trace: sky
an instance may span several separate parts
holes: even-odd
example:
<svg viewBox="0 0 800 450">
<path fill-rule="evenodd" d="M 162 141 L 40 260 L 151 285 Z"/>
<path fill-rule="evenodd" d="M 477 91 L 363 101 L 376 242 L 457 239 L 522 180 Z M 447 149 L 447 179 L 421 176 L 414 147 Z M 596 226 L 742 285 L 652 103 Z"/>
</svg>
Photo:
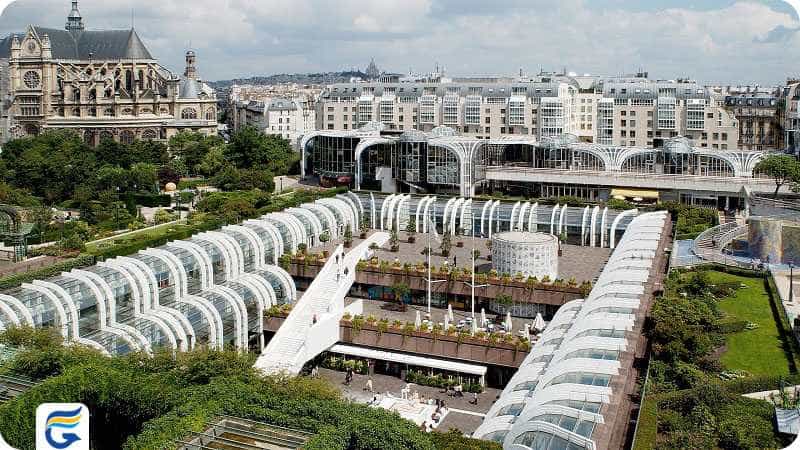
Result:
<svg viewBox="0 0 800 450">
<path fill-rule="evenodd" d="M 80 0 L 79 7 L 88 29 L 117 29 L 134 27 L 152 54 L 173 72 L 182 70 L 184 53 L 189 46 L 198 54 L 198 67 L 204 79 L 215 80 L 281 73 L 326 72 L 365 67 L 373 56 L 380 69 L 398 73 L 425 73 L 433 71 L 437 63 L 451 76 L 512 76 L 522 70 L 527 74 L 565 69 L 581 74 L 616 75 L 645 70 L 657 79 L 692 78 L 708 84 L 780 84 L 789 76 L 800 76 L 800 20 L 796 11 L 782 0 L 243 0 Z M 70 8 L 69 0 L 16 0 L 0 15 L 0 35 L 23 31 L 28 24 L 62 28 Z M 800 6 L 800 0 L 789 0 Z"/>
</svg>

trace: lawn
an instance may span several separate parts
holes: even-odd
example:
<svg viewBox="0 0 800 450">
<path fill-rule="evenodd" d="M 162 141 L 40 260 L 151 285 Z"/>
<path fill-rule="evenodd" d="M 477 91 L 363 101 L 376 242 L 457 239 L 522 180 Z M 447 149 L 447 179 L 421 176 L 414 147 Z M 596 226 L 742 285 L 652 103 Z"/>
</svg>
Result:
<svg viewBox="0 0 800 450">
<path fill-rule="evenodd" d="M 788 375 L 790 371 L 790 357 L 784 350 L 783 343 L 770 304 L 770 300 L 762 279 L 737 276 L 719 272 L 708 272 L 712 282 L 735 282 L 743 284 L 748 287 L 738 289 L 734 296 L 719 300 L 719 308 L 726 314 L 725 321 L 746 321 L 758 324 L 758 329 L 741 331 L 726 335 L 726 350 L 721 356 L 721 362 L 727 370 L 744 370 L 754 375 Z"/>
</svg>

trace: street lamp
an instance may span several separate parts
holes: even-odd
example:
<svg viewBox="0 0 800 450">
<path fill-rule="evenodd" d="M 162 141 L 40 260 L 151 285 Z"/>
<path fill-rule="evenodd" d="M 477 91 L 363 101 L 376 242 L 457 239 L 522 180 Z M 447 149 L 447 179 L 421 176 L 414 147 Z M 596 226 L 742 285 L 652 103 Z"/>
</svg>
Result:
<svg viewBox="0 0 800 450">
<path fill-rule="evenodd" d="M 788 302 L 791 303 L 793 302 L 793 265 L 794 267 L 793 261 L 790 261 L 789 265 L 790 269 L 789 284 L 789 293 Z"/>
<path fill-rule="evenodd" d="M 471 270 L 471 282 L 463 282 L 471 288 L 471 316 L 474 322 L 475 318 L 475 289 L 478 288 L 487 287 L 487 284 L 476 285 L 475 273 L 476 269 L 475 263 L 476 261 L 475 235 L 474 212 L 470 204 L 470 223 L 471 229 L 470 231 L 472 239 L 471 260 L 472 265 Z M 481 324 L 482 327 L 485 324 Z"/>
</svg>

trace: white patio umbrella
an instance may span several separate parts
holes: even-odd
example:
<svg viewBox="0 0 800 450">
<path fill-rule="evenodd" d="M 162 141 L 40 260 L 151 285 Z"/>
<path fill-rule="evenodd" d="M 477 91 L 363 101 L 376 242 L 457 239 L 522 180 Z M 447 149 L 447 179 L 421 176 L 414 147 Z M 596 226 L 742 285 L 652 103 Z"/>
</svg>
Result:
<svg viewBox="0 0 800 450">
<path fill-rule="evenodd" d="M 415 325 L 415 329 L 418 330 L 421 328 L 422 323 L 421 314 L 419 310 L 417 310 L 416 313 Z"/>
<path fill-rule="evenodd" d="M 482 326 L 486 326 L 487 322 L 486 313 L 484 308 L 481 308 L 481 322 Z"/>
<path fill-rule="evenodd" d="M 447 316 L 448 316 L 450 321 L 453 322 L 454 320 L 454 318 L 452 306 L 451 304 L 448 304 Z"/>
<path fill-rule="evenodd" d="M 545 323 L 541 314 L 542 313 L 537 313 L 537 314 L 534 320 L 533 327 L 537 332 L 539 332 L 543 331 L 545 327 Z"/>
<path fill-rule="evenodd" d="M 448 330 L 449 326 L 449 317 L 446 313 L 444 316 L 443 327 L 443 331 L 445 332 Z"/>
<path fill-rule="evenodd" d="M 512 331 L 512 321 L 510 311 L 507 313 L 505 325 L 507 329 L 508 333 Z"/>
<path fill-rule="evenodd" d="M 477 322 L 473 320 L 471 323 L 471 334 L 474 336 L 477 332 Z"/>
</svg>

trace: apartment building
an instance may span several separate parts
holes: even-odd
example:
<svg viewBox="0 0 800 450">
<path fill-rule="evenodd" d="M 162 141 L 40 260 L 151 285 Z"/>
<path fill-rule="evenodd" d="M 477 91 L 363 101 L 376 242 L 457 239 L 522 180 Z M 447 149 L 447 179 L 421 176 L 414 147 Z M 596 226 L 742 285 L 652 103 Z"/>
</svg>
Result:
<svg viewBox="0 0 800 450">
<path fill-rule="evenodd" d="M 740 129 L 738 147 L 743 150 L 778 150 L 784 148 L 783 117 L 783 110 L 780 106 L 781 100 L 781 89 L 776 87 L 746 86 L 729 86 L 722 89 L 718 97 L 724 99 L 724 106 L 738 121 Z"/>
<path fill-rule="evenodd" d="M 583 142 L 615 146 L 660 147 L 665 140 L 679 136 L 686 136 L 696 141 L 698 147 L 714 149 L 735 149 L 739 140 L 738 121 L 708 89 L 692 81 L 652 81 L 643 76 L 612 78 L 544 73 L 532 78 L 481 80 L 427 79 L 423 81 L 354 82 L 331 85 L 322 93 L 318 107 L 318 128 L 322 130 L 354 130 L 370 122 L 382 122 L 389 131 L 419 130 L 428 132 L 439 126 L 447 126 L 464 135 L 485 139 L 495 139 L 518 135 L 535 136 L 539 140 L 571 133 Z"/>
<path fill-rule="evenodd" d="M 789 79 L 783 89 L 781 101 L 783 105 L 783 111 L 782 116 L 784 127 L 784 141 L 785 147 L 791 150 L 795 153 L 800 153 L 800 109 L 798 109 L 798 103 L 800 103 L 800 79 Z"/>
<path fill-rule="evenodd" d="M 277 135 L 289 141 L 293 147 L 297 148 L 300 137 L 315 129 L 316 115 L 313 102 L 304 96 L 293 98 L 276 97 L 267 99 L 263 101 L 253 100 L 246 102 L 237 102 L 232 104 L 231 115 L 234 130 L 238 130 L 245 126 L 250 126 L 270 135 Z"/>
</svg>

